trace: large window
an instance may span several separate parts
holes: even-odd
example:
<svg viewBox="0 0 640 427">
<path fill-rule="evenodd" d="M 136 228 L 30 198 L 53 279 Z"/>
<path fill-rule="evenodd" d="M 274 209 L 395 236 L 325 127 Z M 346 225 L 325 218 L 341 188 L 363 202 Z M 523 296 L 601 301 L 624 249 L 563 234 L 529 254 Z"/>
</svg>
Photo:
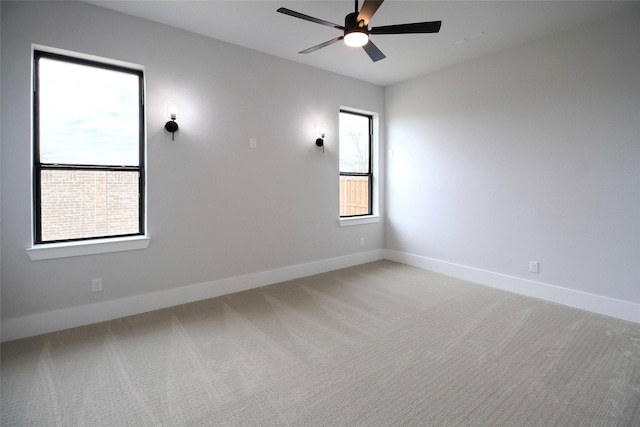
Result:
<svg viewBox="0 0 640 427">
<path fill-rule="evenodd" d="M 139 235 L 144 234 L 145 198 L 143 75 L 142 70 L 41 51 L 34 51 L 34 148 L 33 152 L 34 212 L 34 244 Z"/>
<path fill-rule="evenodd" d="M 373 118 L 369 115 L 342 110 L 339 119 L 339 130 L 340 134 L 339 147 L 340 187 L 340 217 L 352 217 L 368 215 L 372 214 L 373 183 L 372 160 Z"/>
</svg>

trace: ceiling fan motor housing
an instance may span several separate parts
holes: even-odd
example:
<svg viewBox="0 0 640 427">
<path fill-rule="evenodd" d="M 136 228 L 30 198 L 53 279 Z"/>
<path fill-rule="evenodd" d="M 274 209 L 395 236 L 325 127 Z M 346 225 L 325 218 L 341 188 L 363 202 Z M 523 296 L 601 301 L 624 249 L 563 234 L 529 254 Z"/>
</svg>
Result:
<svg viewBox="0 0 640 427">
<path fill-rule="evenodd" d="M 360 32 L 364 33 L 368 35 L 368 29 L 363 20 L 358 21 L 358 17 L 359 13 L 355 12 L 348 14 L 345 18 L 345 25 L 344 36 L 352 32 Z"/>
</svg>

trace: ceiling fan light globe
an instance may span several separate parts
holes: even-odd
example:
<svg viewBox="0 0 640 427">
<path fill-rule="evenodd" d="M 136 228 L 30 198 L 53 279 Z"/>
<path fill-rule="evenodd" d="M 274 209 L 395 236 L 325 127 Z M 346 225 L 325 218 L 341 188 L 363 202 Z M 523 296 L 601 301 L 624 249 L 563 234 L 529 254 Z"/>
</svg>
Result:
<svg viewBox="0 0 640 427">
<path fill-rule="evenodd" d="M 369 40 L 368 34 L 358 31 L 354 31 L 349 33 L 344 36 L 344 41 L 347 46 L 354 47 L 361 47 L 367 44 Z"/>
</svg>

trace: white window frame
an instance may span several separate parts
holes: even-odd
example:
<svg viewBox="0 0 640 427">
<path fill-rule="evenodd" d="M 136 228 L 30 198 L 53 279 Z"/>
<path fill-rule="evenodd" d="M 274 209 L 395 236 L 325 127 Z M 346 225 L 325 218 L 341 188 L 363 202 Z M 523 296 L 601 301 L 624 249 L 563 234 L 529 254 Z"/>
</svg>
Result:
<svg viewBox="0 0 640 427">
<path fill-rule="evenodd" d="M 376 223 L 381 221 L 380 208 L 381 191 L 380 186 L 380 121 L 379 114 L 375 112 L 349 107 L 341 106 L 339 111 L 353 112 L 353 113 L 366 115 L 372 117 L 372 138 L 371 147 L 372 187 L 372 214 L 352 217 L 340 217 L 338 212 L 338 222 L 341 227 L 348 226 L 352 226 Z M 339 179 L 339 169 L 338 171 L 338 183 Z"/>
<path fill-rule="evenodd" d="M 119 237 L 110 237 L 64 242 L 35 244 L 35 231 L 33 225 L 35 221 L 35 208 L 34 204 L 35 198 L 33 181 L 34 177 L 33 170 L 35 166 L 33 153 L 34 145 L 33 140 L 34 136 L 32 132 L 30 164 L 32 169 L 31 177 L 32 181 L 31 208 L 31 246 L 25 250 L 32 261 L 124 251 L 144 249 L 148 247 L 151 239 L 148 233 L 147 219 L 148 215 L 147 192 L 147 179 L 148 174 L 147 155 L 146 102 L 143 102 L 143 111 L 145 119 L 143 123 L 144 164 L 144 198 L 143 202 L 144 208 L 142 221 L 144 234 Z M 31 60 L 32 68 L 31 91 L 33 95 L 35 80 L 34 51 L 41 51 L 123 67 L 142 71 L 144 76 L 145 69 L 142 65 L 91 55 L 35 44 L 31 45 Z M 146 79 L 142 79 L 143 100 L 146 95 Z M 32 126 L 33 131 L 33 96 L 31 96 Z"/>
</svg>

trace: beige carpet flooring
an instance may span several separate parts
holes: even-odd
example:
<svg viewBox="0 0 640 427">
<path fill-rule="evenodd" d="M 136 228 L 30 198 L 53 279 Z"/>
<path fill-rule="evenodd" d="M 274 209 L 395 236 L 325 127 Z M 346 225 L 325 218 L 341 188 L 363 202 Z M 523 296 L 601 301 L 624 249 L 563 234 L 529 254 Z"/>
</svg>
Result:
<svg viewBox="0 0 640 427">
<path fill-rule="evenodd" d="M 640 325 L 496 290 L 392 262 L 381 261 L 182 306 L 3 344 L 1 350 L 1 426 L 556 426 L 640 426 Z"/>
</svg>

